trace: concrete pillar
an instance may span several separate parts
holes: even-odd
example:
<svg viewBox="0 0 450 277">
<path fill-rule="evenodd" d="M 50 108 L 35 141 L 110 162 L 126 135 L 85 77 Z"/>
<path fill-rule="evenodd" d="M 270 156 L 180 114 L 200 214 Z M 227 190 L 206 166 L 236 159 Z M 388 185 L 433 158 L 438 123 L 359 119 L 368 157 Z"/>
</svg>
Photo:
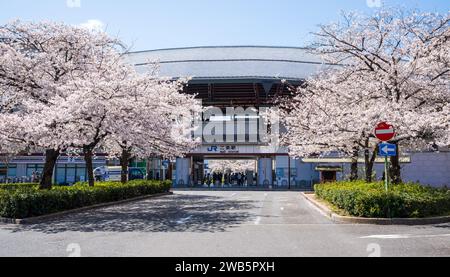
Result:
<svg viewBox="0 0 450 277">
<path fill-rule="evenodd" d="M 259 159 L 258 160 L 258 186 L 272 186 L 273 184 L 273 160 L 270 158 L 261 158 Z"/>
<path fill-rule="evenodd" d="M 178 158 L 176 161 L 176 178 L 174 186 L 177 187 L 185 187 L 189 186 L 191 169 L 191 159 L 189 158 Z"/>
</svg>

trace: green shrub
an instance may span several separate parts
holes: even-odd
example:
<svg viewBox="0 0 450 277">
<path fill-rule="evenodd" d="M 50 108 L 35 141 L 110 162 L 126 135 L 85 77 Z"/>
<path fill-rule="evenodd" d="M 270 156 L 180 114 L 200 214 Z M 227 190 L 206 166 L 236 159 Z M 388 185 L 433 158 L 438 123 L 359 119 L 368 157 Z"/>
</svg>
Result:
<svg viewBox="0 0 450 277">
<path fill-rule="evenodd" d="M 39 184 L 35 183 L 20 183 L 18 184 L 0 184 L 0 189 L 8 190 L 25 189 L 34 189 L 39 187 Z"/>
<path fill-rule="evenodd" d="M 40 190 L 36 187 L 26 189 L 0 190 L 0 217 L 21 219 L 49 214 L 94 205 L 104 203 L 113 202 L 143 196 L 166 192 L 170 191 L 171 186 L 171 182 L 139 181 L 133 181 L 124 185 L 120 183 L 107 182 L 97 183 L 95 187 L 90 187 L 86 184 L 80 184 L 70 187 L 55 187 L 51 190 Z"/>
<path fill-rule="evenodd" d="M 353 216 L 372 218 L 385 218 L 389 217 L 398 218 L 419 218 L 444 215 L 450 215 L 450 193 L 448 189 L 440 189 L 422 186 L 418 184 L 406 184 L 394 185 L 390 187 L 390 191 L 387 194 L 383 183 L 374 183 L 368 184 L 364 182 L 337 182 L 339 183 L 321 184 L 315 186 L 316 195 L 321 199 L 326 201 L 343 210 Z"/>
</svg>

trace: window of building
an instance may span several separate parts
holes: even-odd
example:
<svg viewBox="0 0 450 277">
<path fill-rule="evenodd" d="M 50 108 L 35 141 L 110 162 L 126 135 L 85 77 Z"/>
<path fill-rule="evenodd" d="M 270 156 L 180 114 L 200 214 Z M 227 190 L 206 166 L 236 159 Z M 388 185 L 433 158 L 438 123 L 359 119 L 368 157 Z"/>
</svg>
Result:
<svg viewBox="0 0 450 277">
<path fill-rule="evenodd" d="M 27 166 L 26 175 L 28 177 L 30 177 L 34 174 L 32 173 L 37 173 L 42 174 L 44 167 L 44 165 L 40 164 L 28 164 Z"/>
<path fill-rule="evenodd" d="M 6 177 L 7 175 L 7 170 L 6 166 L 1 165 L 0 168 L 0 177 L 3 177 L 1 176 Z"/>
<path fill-rule="evenodd" d="M 83 165 L 65 164 L 67 165 L 58 165 L 56 171 L 56 183 L 60 185 L 74 184 L 74 183 L 86 181 L 87 172 L 86 171 L 86 167 L 87 166 Z"/>
<path fill-rule="evenodd" d="M 17 177 L 17 165 L 12 165 L 10 166 L 9 166 L 7 174 L 9 178 L 10 176 L 10 178 L 13 177 Z"/>
</svg>

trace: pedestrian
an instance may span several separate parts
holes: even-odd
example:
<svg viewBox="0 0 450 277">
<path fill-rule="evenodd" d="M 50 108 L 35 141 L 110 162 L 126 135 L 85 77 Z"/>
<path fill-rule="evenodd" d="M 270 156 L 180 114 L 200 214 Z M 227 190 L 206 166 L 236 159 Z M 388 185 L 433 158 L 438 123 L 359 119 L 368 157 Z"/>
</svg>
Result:
<svg viewBox="0 0 450 277">
<path fill-rule="evenodd" d="M 242 186 L 242 177 L 241 173 L 239 173 L 237 174 L 238 186 Z"/>
<path fill-rule="evenodd" d="M 32 173 L 31 179 L 32 177 L 32 183 L 36 183 L 40 182 L 38 180 L 37 172 L 35 171 L 34 171 Z"/>
</svg>

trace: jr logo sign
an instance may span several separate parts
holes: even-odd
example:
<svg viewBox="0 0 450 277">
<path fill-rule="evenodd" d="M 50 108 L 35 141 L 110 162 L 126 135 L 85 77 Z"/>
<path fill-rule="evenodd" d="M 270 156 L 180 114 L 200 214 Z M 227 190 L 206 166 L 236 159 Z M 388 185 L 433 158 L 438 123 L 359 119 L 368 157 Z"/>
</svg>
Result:
<svg viewBox="0 0 450 277">
<path fill-rule="evenodd" d="M 210 152 L 218 152 L 218 147 L 216 146 L 212 146 L 208 148 L 207 151 Z"/>
</svg>

